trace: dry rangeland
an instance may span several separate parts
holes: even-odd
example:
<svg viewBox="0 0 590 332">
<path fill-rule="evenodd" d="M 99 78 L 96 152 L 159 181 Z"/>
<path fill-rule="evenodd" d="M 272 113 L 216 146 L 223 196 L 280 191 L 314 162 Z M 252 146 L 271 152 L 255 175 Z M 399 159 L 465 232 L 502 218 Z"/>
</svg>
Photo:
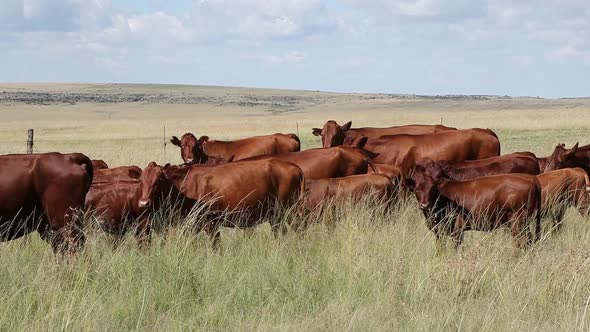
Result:
<svg viewBox="0 0 590 332">
<path fill-rule="evenodd" d="M 275 240 L 267 224 L 256 228 L 253 237 L 244 237 L 241 231 L 224 230 L 221 251 L 213 252 L 205 236 L 185 234 L 177 225 L 156 234 L 151 248 L 142 253 L 131 238 L 114 247 L 103 234 L 91 234 L 86 250 L 72 263 L 56 262 L 49 247 L 36 236 L 0 245 L 0 274 L 3 286 L 0 290 L 0 329 L 63 330 L 95 329 L 106 330 L 217 329 L 361 330 L 365 329 L 478 330 L 589 330 L 590 322 L 590 224 L 572 209 L 568 212 L 562 232 L 548 235 L 532 250 L 513 257 L 509 232 L 469 233 L 460 253 L 450 250 L 435 256 L 434 241 L 413 199 L 388 214 L 367 204 L 350 206 L 322 218 L 338 221 L 335 230 L 316 224 L 303 239 L 291 235 Z M 590 144 L 590 99 L 545 100 L 534 98 L 470 97 L 430 97 L 372 94 L 339 94 L 318 92 L 184 86 L 130 85 L 0 84 L 0 153 L 24 153 L 27 128 L 35 128 L 36 151 L 77 151 L 108 162 L 111 166 L 136 164 L 143 168 L 150 161 L 180 163 L 179 151 L 169 144 L 164 151 L 164 125 L 167 137 L 188 131 L 217 138 L 232 138 L 278 132 L 299 132 L 304 148 L 319 147 L 319 139 L 311 135 L 311 128 L 321 126 L 326 120 L 353 121 L 353 125 L 383 126 L 412 123 L 438 123 L 458 127 L 489 127 L 499 133 L 504 153 L 527 150 L 544 157 L 558 142 Z M 162 217 L 157 222 L 172 221 Z"/>
</svg>

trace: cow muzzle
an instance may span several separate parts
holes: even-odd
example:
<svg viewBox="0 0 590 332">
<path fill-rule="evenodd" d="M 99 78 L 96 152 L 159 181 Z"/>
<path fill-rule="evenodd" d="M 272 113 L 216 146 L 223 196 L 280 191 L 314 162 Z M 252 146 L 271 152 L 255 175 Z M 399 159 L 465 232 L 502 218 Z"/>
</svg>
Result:
<svg viewBox="0 0 590 332">
<path fill-rule="evenodd" d="M 146 208 L 150 206 L 151 204 L 150 200 L 140 200 L 138 203 L 139 207 L 142 208 Z"/>
<path fill-rule="evenodd" d="M 194 159 L 185 159 L 185 164 L 192 164 Z"/>
<path fill-rule="evenodd" d="M 428 209 L 428 205 L 429 207 L 428 203 L 419 203 L 419 206 L 421 210 L 425 210 Z"/>
</svg>

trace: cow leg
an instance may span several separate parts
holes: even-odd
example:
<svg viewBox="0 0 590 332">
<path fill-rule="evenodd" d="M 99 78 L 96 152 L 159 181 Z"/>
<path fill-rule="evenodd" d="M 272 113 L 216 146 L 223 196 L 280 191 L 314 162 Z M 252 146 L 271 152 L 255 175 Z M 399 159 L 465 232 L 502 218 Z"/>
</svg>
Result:
<svg viewBox="0 0 590 332">
<path fill-rule="evenodd" d="M 530 234 L 530 230 L 526 222 L 526 214 L 522 211 L 512 214 L 510 222 L 511 227 L 511 231 L 514 243 L 516 249 L 524 249 L 524 237 L 528 238 Z M 531 242 L 527 238 L 527 242 Z"/>
<path fill-rule="evenodd" d="M 463 217 L 463 216 L 458 215 L 456 219 L 453 231 L 451 235 L 454 241 L 455 249 L 457 251 L 462 243 L 464 239 L 465 221 Z"/>
<path fill-rule="evenodd" d="M 217 251 L 218 249 L 219 251 L 220 241 L 220 234 L 218 224 L 217 222 L 210 221 L 212 222 L 207 222 L 203 228 L 206 233 L 209 237 L 212 244 L 213 249 Z"/>
<path fill-rule="evenodd" d="M 141 216 L 138 221 L 138 223 L 135 229 L 135 237 L 140 247 L 146 249 L 151 243 L 151 220 L 146 216 Z"/>
</svg>

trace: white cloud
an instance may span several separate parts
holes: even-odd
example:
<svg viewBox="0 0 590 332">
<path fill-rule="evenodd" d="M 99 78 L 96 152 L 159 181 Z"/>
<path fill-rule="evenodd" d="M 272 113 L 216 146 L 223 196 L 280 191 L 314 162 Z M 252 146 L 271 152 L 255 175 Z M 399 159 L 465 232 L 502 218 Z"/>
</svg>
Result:
<svg viewBox="0 0 590 332">
<path fill-rule="evenodd" d="M 292 51 L 280 56 L 265 56 L 264 59 L 267 62 L 273 64 L 296 64 L 304 62 L 306 56 L 304 53 L 296 51 Z"/>
</svg>

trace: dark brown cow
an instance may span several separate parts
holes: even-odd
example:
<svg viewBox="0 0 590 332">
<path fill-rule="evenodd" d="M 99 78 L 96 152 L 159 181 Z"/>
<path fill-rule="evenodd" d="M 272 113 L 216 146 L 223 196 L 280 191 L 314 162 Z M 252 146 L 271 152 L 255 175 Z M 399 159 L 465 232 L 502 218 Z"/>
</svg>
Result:
<svg viewBox="0 0 590 332">
<path fill-rule="evenodd" d="M 361 127 L 363 128 L 351 128 L 352 121 L 350 121 L 340 127 L 334 120 L 329 120 L 323 127 L 322 129 L 314 128 L 312 130 L 313 135 L 322 137 L 322 146 L 325 148 L 343 145 L 346 139 L 352 141 L 361 135 L 368 137 L 370 140 L 381 136 L 403 134 L 424 134 L 456 130 L 456 128 L 447 127 L 442 125 L 416 125 L 418 124 L 400 126 L 396 126 L 385 128 Z"/>
<path fill-rule="evenodd" d="M 437 161 L 459 161 L 483 159 L 500 155 L 500 143 L 494 132 L 488 129 L 481 129 L 457 130 L 432 134 L 416 135 L 394 135 L 382 136 L 376 139 L 369 140 L 363 147 L 372 158 L 373 163 L 389 164 L 400 167 L 402 174 L 407 175 L 412 168 L 420 161 L 427 158 Z M 352 142 L 350 146 L 359 146 L 363 136 Z"/>
<path fill-rule="evenodd" d="M 107 169 L 109 168 L 105 161 L 103 160 L 91 160 L 92 162 L 93 168 L 94 170 Z"/>
<path fill-rule="evenodd" d="M 370 161 L 367 155 L 359 148 L 341 147 L 311 149 L 299 152 L 295 152 L 266 156 L 253 157 L 245 160 L 254 160 L 277 159 L 293 163 L 300 167 L 304 172 L 306 179 L 322 179 L 349 176 L 359 174 L 366 174 L 369 166 Z"/>
<path fill-rule="evenodd" d="M 195 136 L 191 133 L 186 133 L 179 139 L 174 135 L 170 141 L 175 145 L 181 147 L 181 156 L 184 162 L 188 164 L 205 164 L 210 155 L 227 161 L 231 158 L 235 161 L 261 155 L 275 154 L 300 151 L 300 139 L 294 134 L 275 134 L 262 136 L 258 136 L 232 141 L 209 140 L 209 136 L 202 136 L 197 140 Z"/>
<path fill-rule="evenodd" d="M 560 227 L 564 215 L 567 209 L 571 206 L 575 207 L 583 217 L 587 216 L 590 205 L 590 198 L 589 194 L 590 188 L 590 182 L 588 178 L 588 174 L 581 168 L 567 168 L 565 169 L 550 171 L 537 176 L 542 188 L 543 215 L 552 219 L 557 227 Z"/>
<path fill-rule="evenodd" d="M 0 241 L 7 241 L 18 238 L 37 230 L 43 239 L 50 240 L 55 251 L 68 252 L 75 250 L 84 243 L 84 236 L 81 230 L 80 215 L 84 207 L 84 199 L 92 182 L 93 172 L 91 160 L 82 154 L 43 153 L 45 154 L 11 155 L 0 156 Z"/>
<path fill-rule="evenodd" d="M 535 155 L 529 152 L 518 152 L 501 156 L 488 158 L 477 160 L 460 161 L 456 162 L 440 161 L 438 162 L 442 169 L 445 176 L 452 180 L 470 180 L 485 176 L 504 174 L 517 173 L 536 175 L 540 174 L 539 164 Z"/>
<path fill-rule="evenodd" d="M 139 200 L 141 195 L 140 184 L 140 179 L 142 172 L 140 168 L 136 166 L 124 166 L 110 169 L 96 170 L 94 178 L 91 187 L 86 197 L 86 208 L 95 212 L 99 217 L 99 224 L 104 231 L 119 238 L 133 227 L 135 227 L 135 234 L 138 241 L 142 244 L 148 243 L 150 239 L 150 222 L 148 218 L 146 209 L 139 207 Z"/>
<path fill-rule="evenodd" d="M 208 218 L 204 225 L 197 225 L 199 230 L 204 229 L 211 237 L 215 247 L 219 241 L 219 235 L 218 231 L 220 226 L 246 228 L 255 226 L 267 212 L 272 211 L 276 204 L 287 206 L 294 204 L 304 192 L 305 178 L 301 169 L 294 164 L 275 159 L 253 161 L 243 161 L 214 166 L 202 165 L 195 165 L 187 167 L 169 166 L 162 167 L 152 162 L 144 169 L 141 180 L 142 195 L 139 203 L 141 207 L 149 207 L 160 197 L 172 189 L 179 193 L 179 197 L 182 201 L 182 211 L 186 214 L 197 204 L 205 204 L 209 210 Z M 218 216 L 222 213 L 235 214 L 236 218 L 231 218 L 231 222 L 225 222 Z M 272 223 L 272 230 L 277 234 L 281 227 L 280 223 Z M 271 222 L 276 221 L 280 218 L 271 218 Z"/>
<path fill-rule="evenodd" d="M 488 176 L 466 181 L 453 181 L 444 177 L 443 170 L 437 162 L 416 165 L 414 178 L 406 178 L 406 186 L 414 190 L 418 203 L 426 218 L 429 228 L 436 234 L 438 244 L 441 235 L 451 235 L 458 247 L 463 239 L 464 231 L 471 230 L 489 231 L 507 224 L 510 226 L 517 247 L 523 247 L 522 238 L 526 237 L 528 245 L 532 244 L 534 238 L 539 239 L 540 235 L 541 203 L 541 187 L 536 177 L 528 174 L 508 174 Z M 534 219 L 536 237 L 531 234 L 529 224 Z"/>
<path fill-rule="evenodd" d="M 545 158 L 545 166 L 543 172 L 566 168 L 579 167 L 590 173 L 590 145 L 579 147 L 579 143 L 577 143 L 570 149 L 566 149 L 564 144 L 560 144 L 556 146 L 553 152 L 549 157 Z"/>
<path fill-rule="evenodd" d="M 387 176 L 378 174 L 363 174 L 337 178 L 310 180 L 306 181 L 306 190 L 307 196 L 305 200 L 305 204 L 306 208 L 312 210 L 317 208 L 323 204 L 333 201 L 340 203 L 346 202 L 351 199 L 357 201 L 371 195 L 376 200 L 383 202 L 391 202 L 394 192 L 394 185 Z"/>
</svg>

